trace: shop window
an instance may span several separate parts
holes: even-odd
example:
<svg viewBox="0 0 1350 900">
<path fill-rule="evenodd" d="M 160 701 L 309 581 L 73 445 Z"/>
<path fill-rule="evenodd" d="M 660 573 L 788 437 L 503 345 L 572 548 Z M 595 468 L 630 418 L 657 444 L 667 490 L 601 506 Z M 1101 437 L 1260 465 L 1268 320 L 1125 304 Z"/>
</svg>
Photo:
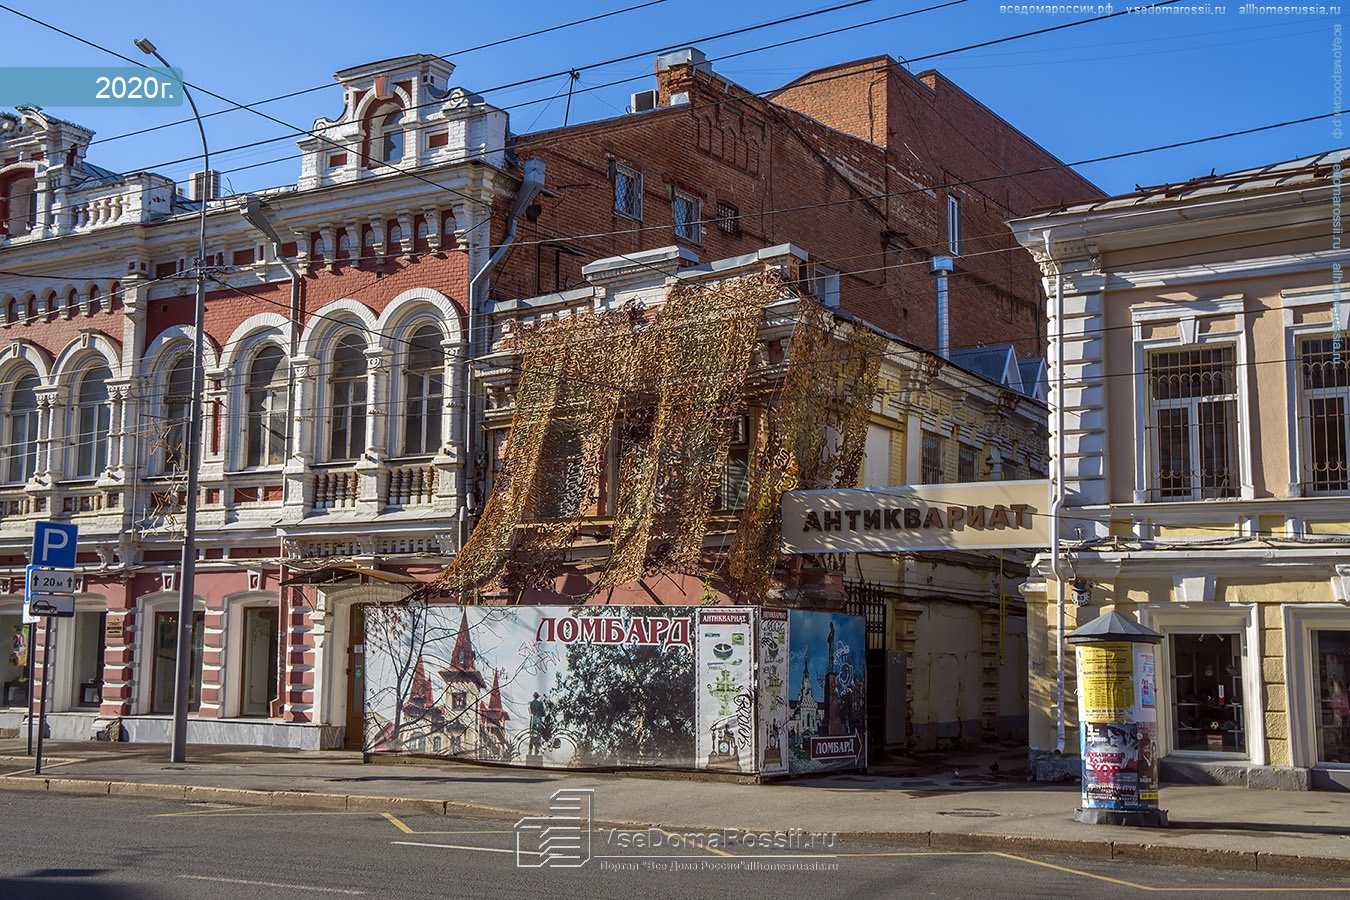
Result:
<svg viewBox="0 0 1350 900">
<path fill-rule="evenodd" d="M 1313 632 L 1313 645 L 1317 667 L 1318 689 L 1315 720 L 1317 761 L 1321 763 L 1350 764 L 1350 630 L 1322 630 Z"/>
<path fill-rule="evenodd" d="M 74 643 L 74 666 L 71 703 L 72 707 L 96 708 L 101 704 L 102 680 L 104 660 L 106 612 L 77 612 L 73 621 Z"/>
<path fill-rule="evenodd" d="M 28 705 L 29 691 L 28 673 L 30 628 L 23 623 L 20 614 L 0 615 L 0 707 L 24 707 Z"/>
<path fill-rule="evenodd" d="M 1299 411 L 1303 447 L 1302 484 L 1309 493 L 1343 492 L 1350 488 L 1350 473 L 1347 450 L 1350 446 L 1350 353 L 1334 345 L 1333 338 L 1326 336 L 1300 340 L 1298 362 L 1300 398 Z"/>
<path fill-rule="evenodd" d="M 1153 491 L 1160 500 L 1192 500 L 1234 497 L 1238 495 L 1237 388 L 1234 348 L 1228 344 L 1152 352 L 1148 357 L 1147 372 L 1149 404 L 1150 451 L 1153 459 Z"/>
<path fill-rule="evenodd" d="M 243 648 L 240 716 L 269 716 L 272 702 L 278 697 L 279 612 L 276 606 L 244 609 L 244 644 Z"/>
<path fill-rule="evenodd" d="M 178 613 L 174 611 L 156 613 L 154 617 L 154 651 L 152 679 L 151 713 L 168 714 L 173 713 L 174 686 L 177 652 L 178 626 Z M 201 702 L 201 682 L 204 636 L 204 612 L 198 611 L 193 614 L 189 676 L 188 709 L 194 712 L 199 710 Z"/>
<path fill-rule="evenodd" d="M 1242 639 L 1238 633 L 1211 634 L 1172 634 L 1168 636 L 1171 651 L 1173 749 L 1179 751 L 1217 752 L 1246 754 L 1247 747 L 1242 668 Z"/>
</svg>

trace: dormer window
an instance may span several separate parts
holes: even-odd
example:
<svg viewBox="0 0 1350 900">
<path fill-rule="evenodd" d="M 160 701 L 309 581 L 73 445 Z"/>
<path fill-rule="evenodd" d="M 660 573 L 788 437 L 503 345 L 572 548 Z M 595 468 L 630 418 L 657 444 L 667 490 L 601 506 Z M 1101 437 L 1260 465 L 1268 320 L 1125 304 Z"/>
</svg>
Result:
<svg viewBox="0 0 1350 900">
<path fill-rule="evenodd" d="M 12 181 L 3 198 L 5 202 L 5 230 L 10 238 L 28 235 L 36 225 L 37 211 L 37 183 L 32 177 L 21 177 Z"/>
<path fill-rule="evenodd" d="M 405 134 L 402 126 L 403 110 L 394 107 L 391 111 L 378 113 L 378 131 L 372 142 L 376 144 L 379 161 L 386 163 L 396 163 L 403 158 L 405 147 Z"/>
</svg>

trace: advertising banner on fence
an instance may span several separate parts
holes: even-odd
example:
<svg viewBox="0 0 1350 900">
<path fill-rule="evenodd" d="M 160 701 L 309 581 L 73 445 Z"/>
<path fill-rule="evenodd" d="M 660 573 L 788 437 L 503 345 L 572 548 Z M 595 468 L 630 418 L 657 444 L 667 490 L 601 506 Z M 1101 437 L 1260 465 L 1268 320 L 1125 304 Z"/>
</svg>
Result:
<svg viewBox="0 0 1350 900">
<path fill-rule="evenodd" d="M 789 689 L 792 716 L 789 721 L 790 747 L 790 770 L 792 774 L 861 767 L 866 762 L 865 643 L 864 620 L 859 616 L 791 609 L 788 624 L 790 650 Z"/>
<path fill-rule="evenodd" d="M 697 610 L 696 688 L 698 768 L 729 772 L 753 772 L 756 762 L 755 743 L 753 608 L 708 607 Z"/>
<path fill-rule="evenodd" d="M 738 607 L 515 606 L 511 607 L 386 605 L 367 607 L 365 649 L 366 718 L 363 744 L 366 752 L 439 756 L 539 767 L 648 767 L 782 774 L 860 767 L 866 760 L 863 620 L 840 614 Z"/>
<path fill-rule="evenodd" d="M 790 713 L 788 692 L 790 646 L 788 636 L 788 610 L 764 607 L 760 612 L 758 641 L 760 750 L 760 772 L 765 775 L 786 775 L 789 771 L 789 739 L 788 722 Z"/>
</svg>

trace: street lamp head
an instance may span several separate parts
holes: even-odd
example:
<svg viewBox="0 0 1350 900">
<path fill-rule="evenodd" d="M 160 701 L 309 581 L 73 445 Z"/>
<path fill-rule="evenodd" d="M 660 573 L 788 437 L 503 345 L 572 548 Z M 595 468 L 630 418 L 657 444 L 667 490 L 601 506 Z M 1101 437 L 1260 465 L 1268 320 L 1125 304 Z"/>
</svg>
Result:
<svg viewBox="0 0 1350 900">
<path fill-rule="evenodd" d="M 282 242 L 271 221 L 271 215 L 272 211 L 269 205 L 264 201 L 252 196 L 247 196 L 239 209 L 240 214 L 250 225 L 263 234 L 274 244 L 279 246 Z"/>
<path fill-rule="evenodd" d="M 157 49 L 149 39 L 141 38 L 134 41 L 135 46 L 147 55 L 156 55 Z"/>
</svg>

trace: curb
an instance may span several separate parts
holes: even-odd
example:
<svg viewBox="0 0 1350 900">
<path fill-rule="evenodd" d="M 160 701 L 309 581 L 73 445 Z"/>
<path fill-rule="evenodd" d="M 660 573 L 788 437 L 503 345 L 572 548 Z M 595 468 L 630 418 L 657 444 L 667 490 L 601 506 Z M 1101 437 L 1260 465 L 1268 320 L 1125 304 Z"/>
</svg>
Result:
<svg viewBox="0 0 1350 900">
<path fill-rule="evenodd" d="M 1225 870 L 1344 877 L 1350 877 L 1350 858 L 1168 845 L 1106 838 L 1096 840 L 1028 835 L 938 831 L 882 832 L 853 831 L 836 833 L 839 841 L 957 852 L 1058 855 L 1100 861 L 1120 861 L 1159 865 L 1183 865 Z M 0 789 L 92 796 L 126 796 L 194 802 L 231 803 L 250 806 L 329 809 L 445 816 L 458 814 L 511 823 L 531 813 L 497 807 L 460 802 L 413 798 L 260 790 L 13 775 L 0 778 Z M 707 832 L 708 825 L 656 824 L 645 822 L 596 820 L 593 828 L 658 829 L 668 832 Z"/>
</svg>

